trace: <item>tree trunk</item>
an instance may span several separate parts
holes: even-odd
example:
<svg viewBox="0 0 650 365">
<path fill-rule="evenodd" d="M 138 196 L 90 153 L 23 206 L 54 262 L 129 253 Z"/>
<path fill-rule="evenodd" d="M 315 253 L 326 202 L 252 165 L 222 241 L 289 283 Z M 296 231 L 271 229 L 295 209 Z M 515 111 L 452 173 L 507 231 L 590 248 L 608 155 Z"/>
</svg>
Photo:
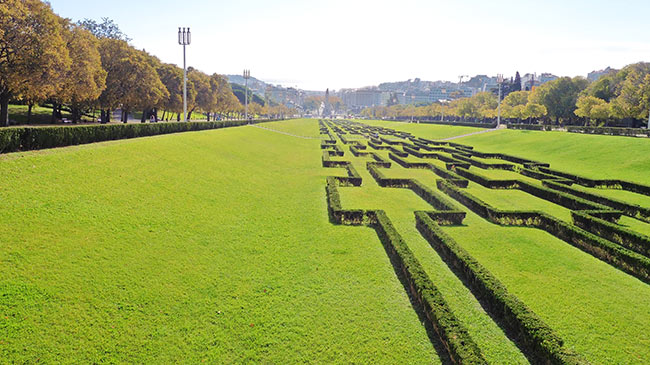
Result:
<svg viewBox="0 0 650 365">
<path fill-rule="evenodd" d="M 10 98 L 9 93 L 1 93 L 0 96 L 0 126 L 9 126 L 8 111 L 8 106 L 9 100 Z"/>
<path fill-rule="evenodd" d="M 32 113 L 33 103 L 29 103 L 28 105 L 27 118 L 27 122 L 28 124 L 31 123 L 32 119 L 31 121 Z"/>
<path fill-rule="evenodd" d="M 141 123 L 145 123 L 146 118 L 147 120 L 146 116 L 148 112 L 147 108 L 146 110 L 145 108 L 142 113 L 141 122 Z"/>
<path fill-rule="evenodd" d="M 210 112 L 207 112 L 207 120 L 209 123 L 210 119 Z"/>
<path fill-rule="evenodd" d="M 128 121 L 128 110 L 124 110 L 124 108 L 121 112 L 121 118 L 122 122 L 126 124 Z"/>
<path fill-rule="evenodd" d="M 105 113 L 106 113 L 106 123 L 110 123 L 111 121 L 111 109 L 107 109 Z"/>
<path fill-rule="evenodd" d="M 181 120 L 180 113 L 177 113 L 177 122 L 181 122 L 179 121 Z"/>
</svg>

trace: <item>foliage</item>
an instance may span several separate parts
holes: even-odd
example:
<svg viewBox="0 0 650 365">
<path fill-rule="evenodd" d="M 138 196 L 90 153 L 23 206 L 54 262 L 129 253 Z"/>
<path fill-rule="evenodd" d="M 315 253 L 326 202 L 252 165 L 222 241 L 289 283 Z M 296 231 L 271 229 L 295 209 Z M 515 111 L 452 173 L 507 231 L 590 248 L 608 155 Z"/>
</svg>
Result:
<svg viewBox="0 0 650 365">
<path fill-rule="evenodd" d="M 589 119 L 591 125 L 595 125 L 600 122 L 610 117 L 611 112 L 610 105 L 605 100 L 592 96 L 585 96 L 583 95 L 578 98 L 576 105 L 577 109 L 575 110 L 575 114 L 580 117 Z"/>
<path fill-rule="evenodd" d="M 87 18 L 81 21 L 76 24 L 88 30 L 98 38 L 107 38 L 126 41 L 127 42 L 132 40 L 127 36 L 120 30 L 118 25 L 111 19 L 106 17 L 101 17 L 101 24 L 92 19 Z"/>
<path fill-rule="evenodd" d="M 65 73 L 71 62 L 63 35 L 62 20 L 54 14 L 49 5 L 38 0 L 6 0 L 0 4 L 0 126 L 8 125 L 8 106 L 9 98 L 20 96 L 31 101 L 43 100 L 58 91 L 65 77 Z"/>
<path fill-rule="evenodd" d="M 571 78 L 567 77 L 563 77 L 558 79 L 550 81 L 536 88 L 531 95 L 531 101 L 544 106 L 547 110 L 549 116 L 555 119 L 557 122 L 561 120 L 569 120 L 575 116 L 574 112 L 576 108 L 576 103 L 579 95 L 587 86 L 589 81 L 584 78 L 580 77 Z"/>
</svg>

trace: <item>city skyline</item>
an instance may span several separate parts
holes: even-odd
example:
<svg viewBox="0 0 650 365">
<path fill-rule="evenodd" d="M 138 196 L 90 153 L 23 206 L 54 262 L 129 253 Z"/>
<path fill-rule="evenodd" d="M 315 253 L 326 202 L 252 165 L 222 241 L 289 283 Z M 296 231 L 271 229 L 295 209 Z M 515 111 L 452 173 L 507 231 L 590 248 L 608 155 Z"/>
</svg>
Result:
<svg viewBox="0 0 650 365">
<path fill-rule="evenodd" d="M 130 38 L 135 47 L 145 49 L 165 62 L 182 64 L 182 51 L 175 41 L 178 26 L 191 27 L 194 43 L 188 47 L 188 64 L 208 73 L 239 74 L 244 68 L 251 69 L 251 76 L 269 83 L 309 90 L 355 88 L 376 85 L 382 82 L 412 79 L 458 81 L 458 75 L 485 75 L 550 72 L 559 76 L 585 76 L 589 72 L 607 67 L 620 68 L 628 64 L 650 59 L 650 35 L 638 32 L 645 24 L 644 14 L 650 9 L 650 5 L 639 1 L 624 1 L 614 7 L 603 1 L 545 2 L 543 8 L 532 2 L 498 1 L 487 4 L 475 1 L 453 4 L 438 2 L 405 1 L 398 6 L 385 2 L 300 2 L 289 0 L 268 3 L 257 1 L 235 4 L 223 2 L 193 1 L 181 5 L 170 1 L 133 3 L 120 0 L 110 3 L 82 3 L 76 0 L 52 0 L 54 12 L 76 21 L 84 18 L 99 19 L 104 16 L 113 19 Z"/>
</svg>

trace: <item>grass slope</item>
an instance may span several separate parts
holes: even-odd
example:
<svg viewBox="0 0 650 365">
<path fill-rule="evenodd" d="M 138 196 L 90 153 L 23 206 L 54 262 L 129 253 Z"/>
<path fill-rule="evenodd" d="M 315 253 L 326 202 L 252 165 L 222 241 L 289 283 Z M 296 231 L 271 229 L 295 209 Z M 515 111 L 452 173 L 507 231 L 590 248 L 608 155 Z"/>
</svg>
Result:
<svg viewBox="0 0 650 365">
<path fill-rule="evenodd" d="M 487 133 L 460 138 L 454 142 L 470 145 L 482 152 L 499 152 L 550 163 L 552 168 L 594 178 L 604 179 L 608 178 L 630 180 L 645 184 L 650 184 L 650 143 L 650 139 L 612 136 L 586 135 L 562 132 L 549 132 L 510 130 L 500 130 Z"/>
<path fill-rule="evenodd" d="M 335 226 L 328 223 L 323 178 L 331 173 L 320 166 L 321 153 L 318 140 L 304 140 L 250 127 L 228 129 L 127 140 L 51 150 L 0 156 L 0 287 L 0 358 L 13 362 L 140 362 L 144 363 L 195 362 L 352 362 L 425 363 L 439 360 L 373 229 Z M 279 123 L 278 128 L 312 129 L 317 134 L 317 121 L 302 121 Z"/>
</svg>

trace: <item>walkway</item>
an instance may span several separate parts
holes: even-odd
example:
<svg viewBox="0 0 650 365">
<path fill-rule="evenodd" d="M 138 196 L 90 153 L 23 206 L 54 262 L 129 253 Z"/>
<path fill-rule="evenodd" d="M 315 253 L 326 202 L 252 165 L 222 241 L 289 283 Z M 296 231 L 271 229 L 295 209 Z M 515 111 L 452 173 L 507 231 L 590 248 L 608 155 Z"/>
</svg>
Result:
<svg viewBox="0 0 650 365">
<path fill-rule="evenodd" d="M 473 135 L 475 135 L 490 132 L 499 130 L 499 128 L 496 128 L 492 129 L 487 129 L 479 131 L 461 135 L 457 136 L 440 139 L 440 141 L 447 141 L 465 137 Z"/>
</svg>

